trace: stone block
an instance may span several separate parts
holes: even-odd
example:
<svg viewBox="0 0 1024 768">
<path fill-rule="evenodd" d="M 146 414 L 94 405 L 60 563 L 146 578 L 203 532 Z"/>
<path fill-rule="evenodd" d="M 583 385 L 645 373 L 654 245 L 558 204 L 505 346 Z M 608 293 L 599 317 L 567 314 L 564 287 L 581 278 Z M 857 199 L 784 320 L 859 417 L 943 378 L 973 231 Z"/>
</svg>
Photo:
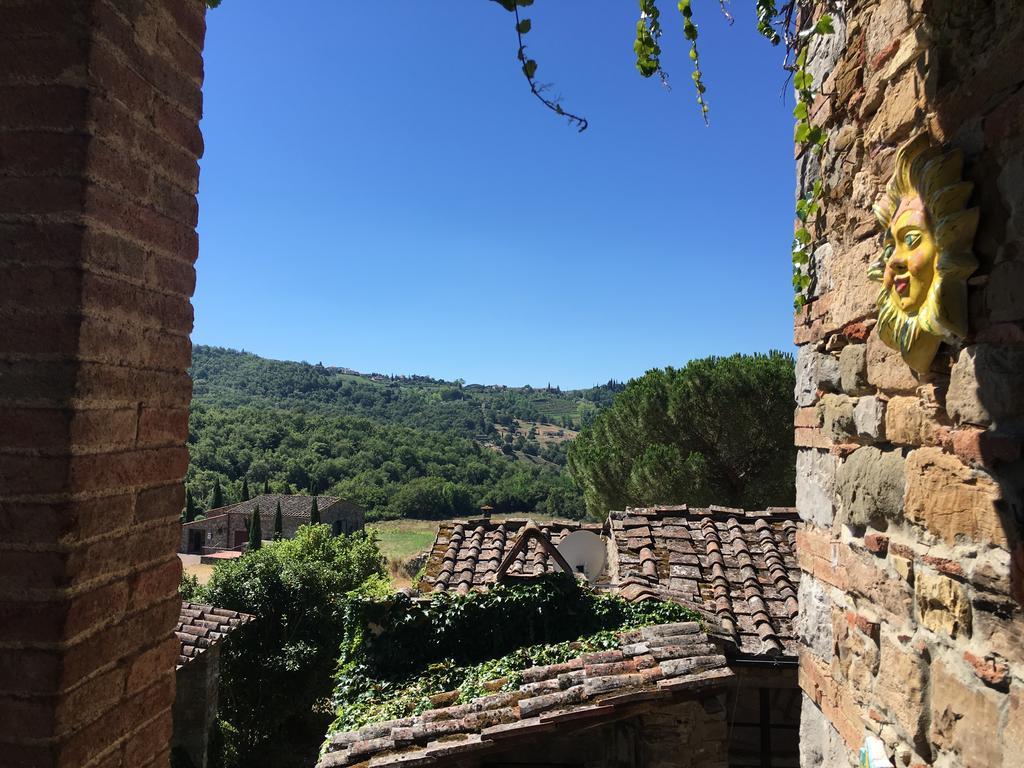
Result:
<svg viewBox="0 0 1024 768">
<path fill-rule="evenodd" d="M 827 529 L 831 527 L 833 518 L 835 491 L 835 474 L 838 460 L 836 456 L 826 451 L 812 450 L 802 450 L 797 453 L 796 470 L 796 507 L 803 520 Z"/>
<path fill-rule="evenodd" d="M 999 486 L 987 473 L 964 466 L 957 457 L 945 453 L 939 448 L 926 447 L 911 452 L 905 461 L 906 491 L 903 507 L 907 518 L 921 525 L 948 544 L 964 542 L 991 543 L 1008 548 L 1007 535 L 995 505 L 1000 495 Z"/>
<path fill-rule="evenodd" d="M 930 737 L 939 748 L 958 754 L 958 764 L 978 768 L 1000 768 L 1006 764 L 1003 760 L 1003 744 L 996 734 L 1003 695 L 990 689 L 957 664 L 940 660 L 932 668 Z"/>
<path fill-rule="evenodd" d="M 797 633 L 802 643 L 821 659 L 827 661 L 833 656 L 833 632 L 831 620 L 832 605 L 827 586 L 805 573 L 800 580 L 798 599 L 800 611 L 796 624 Z"/>
<path fill-rule="evenodd" d="M 915 391 L 919 383 L 915 374 L 902 359 L 898 352 L 887 347 L 878 337 L 877 330 L 873 329 L 867 340 L 867 362 L 868 380 L 871 385 L 887 393 L 910 393 Z"/>
<path fill-rule="evenodd" d="M 872 389 L 867 378 L 867 349 L 865 344 L 850 344 L 843 348 L 839 357 L 840 378 L 842 391 L 849 395 L 862 395 L 870 393 Z"/>
<path fill-rule="evenodd" d="M 870 263 L 878 256 L 878 246 L 874 240 L 870 239 L 839 251 L 829 267 L 832 300 L 828 318 L 828 327 L 833 329 L 843 327 L 854 322 L 875 316 L 878 285 L 867 278 L 867 271 Z"/>
<path fill-rule="evenodd" d="M 998 263 L 994 266 L 985 290 L 986 301 L 991 312 L 992 322 L 1012 322 L 1024 320 L 1024 263 L 1016 261 Z"/>
<path fill-rule="evenodd" d="M 856 450 L 836 470 L 837 523 L 849 525 L 884 525 L 886 521 L 900 520 L 903 515 L 904 493 L 904 458 L 900 451 L 882 451 L 869 445 Z"/>
<path fill-rule="evenodd" d="M 840 386 L 839 363 L 832 355 L 817 352 L 812 345 L 806 345 L 799 348 L 796 358 L 796 375 L 795 398 L 798 406 L 811 406 L 817 399 L 819 389 L 828 392 L 833 392 L 838 390 Z"/>
<path fill-rule="evenodd" d="M 854 412 L 855 400 L 845 395 L 838 395 L 829 393 L 822 396 L 817 406 L 819 416 L 824 434 L 834 443 L 839 444 L 849 442 L 856 434 L 854 422 Z"/>
<path fill-rule="evenodd" d="M 894 43 L 898 44 L 898 40 L 908 27 L 910 22 L 910 6 L 907 0 L 883 0 L 873 5 L 865 25 L 865 53 L 867 61 L 877 68 L 880 56 L 890 48 L 895 48 Z"/>
<path fill-rule="evenodd" d="M 917 573 L 915 584 L 915 596 L 919 620 L 922 625 L 944 638 L 970 637 L 972 625 L 971 605 L 964 585 L 944 575 L 936 574 L 925 569 Z"/>
<path fill-rule="evenodd" d="M 894 396 L 888 402 L 885 414 L 885 431 L 886 439 L 895 444 L 912 446 L 939 444 L 947 431 L 936 420 L 936 409 L 927 405 L 921 398 L 913 396 Z"/>
<path fill-rule="evenodd" d="M 886 440 L 885 425 L 886 401 L 874 396 L 865 396 L 858 398 L 854 410 L 854 427 L 858 438 L 863 441 L 877 442 Z"/>
<path fill-rule="evenodd" d="M 880 660 L 877 679 L 874 691 L 876 703 L 882 705 L 902 732 L 902 736 L 919 751 L 927 752 L 927 697 L 929 664 L 924 655 L 924 649 L 889 633 L 884 633 L 880 640 Z"/>
<path fill-rule="evenodd" d="M 907 583 L 902 580 L 894 578 L 885 566 L 885 562 L 865 552 L 847 550 L 841 564 L 845 570 L 847 590 L 870 604 L 874 610 L 887 612 L 890 616 L 889 622 L 899 624 L 912 620 L 913 608 L 913 593 Z"/>
<path fill-rule="evenodd" d="M 852 765 L 851 753 L 840 734 L 814 702 L 805 693 L 802 697 L 799 738 L 800 752 L 800 765 L 805 766 L 828 766 L 838 768 Z"/>
<path fill-rule="evenodd" d="M 1000 428 L 1010 428 L 1024 424 L 1024 347 L 1017 346 L 980 344 L 964 348 L 953 367 L 946 402 L 947 411 L 955 423 L 988 426 L 994 423 Z"/>
</svg>

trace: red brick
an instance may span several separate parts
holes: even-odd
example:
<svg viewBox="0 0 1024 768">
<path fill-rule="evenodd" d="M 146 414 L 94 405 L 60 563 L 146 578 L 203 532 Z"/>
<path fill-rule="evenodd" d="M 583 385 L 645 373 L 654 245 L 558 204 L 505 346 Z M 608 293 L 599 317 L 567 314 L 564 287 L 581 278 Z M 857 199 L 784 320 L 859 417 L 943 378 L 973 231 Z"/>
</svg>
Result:
<svg viewBox="0 0 1024 768">
<path fill-rule="evenodd" d="M 125 746 L 125 765 L 134 765 L 143 766 L 165 752 L 171 740 L 171 731 L 172 725 L 171 716 L 169 712 L 156 718 L 129 737 L 128 742 Z"/>
<path fill-rule="evenodd" d="M 54 730 L 55 720 L 52 698 L 22 698 L 0 693 L 0 716 L 4 725 L 4 731 L 16 734 L 19 740 L 43 740 Z"/>
<path fill-rule="evenodd" d="M 126 670 L 118 667 L 109 670 L 89 679 L 77 687 L 61 696 L 55 709 L 56 721 L 56 729 L 58 733 L 67 733 L 93 721 L 119 704 L 124 695 L 125 680 L 127 675 Z"/>
<path fill-rule="evenodd" d="M 85 83 L 86 36 L 68 28 L 66 34 L 61 36 L 21 39 L 5 39 L 0 48 L 0 85 L 19 84 L 27 79 L 46 85 L 81 85 Z"/>
<path fill-rule="evenodd" d="M 32 131 L 25 130 L 14 132 L 0 132 L 0 157 L 3 161 L 2 167 L 4 175 L 17 176 L 40 176 L 78 175 L 82 173 L 89 141 L 86 135 L 78 133 L 61 133 L 49 131 Z"/>
<path fill-rule="evenodd" d="M 70 464 L 69 485 L 75 492 L 101 491 L 106 489 L 134 487 L 178 482 L 184 476 L 188 462 L 187 448 L 180 446 L 158 449 L 138 450 L 115 453 L 79 456 L 73 457 Z"/>
<path fill-rule="evenodd" d="M 5 38 L 26 37 L 26 38 L 53 37 L 55 30 L 65 30 L 69 32 L 83 29 L 85 20 L 82 4 L 71 0 L 46 0 L 45 2 L 7 3 L 0 7 L 0 30 Z"/>
<path fill-rule="evenodd" d="M 147 256 L 145 248 L 122 238 L 106 233 L 89 230 L 84 237 L 82 245 L 82 265 L 93 272 L 107 272 L 116 274 L 121 280 L 130 280 L 141 283 L 145 280 Z"/>
<path fill-rule="evenodd" d="M 191 297 L 194 292 L 196 283 L 196 273 L 195 268 L 192 264 L 175 259 L 167 258 L 154 254 L 148 261 L 146 265 L 146 283 L 156 289 L 169 293 L 173 293 L 185 297 Z"/>
<path fill-rule="evenodd" d="M 889 548 L 889 537 L 875 533 L 867 533 L 864 537 L 864 543 L 867 550 L 873 554 L 884 557 L 887 553 Z"/>
<path fill-rule="evenodd" d="M 168 407 L 181 406 L 187 407 L 191 399 L 192 383 L 184 369 L 170 370 L 139 370 L 122 366 L 97 363 L 83 363 L 78 372 L 78 395 L 85 402 L 98 398 L 108 402 L 123 402 L 129 405 L 144 401 L 147 405 Z"/>
<path fill-rule="evenodd" d="M 12 266 L 18 265 L 39 268 L 46 266 L 52 268 L 80 268 L 80 254 L 83 238 L 83 228 L 75 224 L 54 222 L 23 221 L 21 222 L 0 223 L 0 242 L 4 242 L 4 248 L 0 252 L 0 264 Z"/>
<path fill-rule="evenodd" d="M 959 563 L 953 560 L 929 555 L 923 555 L 921 560 L 941 572 L 951 576 L 963 578 L 965 576 L 965 572 Z"/>
<path fill-rule="evenodd" d="M 161 329 L 126 323 L 101 317 L 86 316 L 82 318 L 79 336 L 79 357 L 84 361 L 134 368 L 150 368 L 168 370 L 186 370 L 191 357 L 191 347 L 189 339 L 184 331 L 175 331 L 181 335 L 170 335 L 176 329 Z"/>
<path fill-rule="evenodd" d="M 11 544 L 26 543 L 54 542 L 59 539 L 67 543 L 80 539 L 87 539 L 102 534 L 117 534 L 127 529 L 133 519 L 135 499 L 132 494 L 119 495 L 76 501 L 50 502 L 0 502 L 0 540 Z"/>
<path fill-rule="evenodd" d="M 0 209 L 6 214 L 40 214 L 59 213 L 80 210 L 85 191 L 85 183 L 79 179 L 58 177 L 46 178 L 0 178 Z"/>
<path fill-rule="evenodd" d="M 184 0 L 178 3 L 170 3 L 164 6 L 173 18 L 175 23 L 176 31 L 198 51 L 202 51 L 206 32 L 205 6 L 202 0 Z"/>
<path fill-rule="evenodd" d="M 1009 686 L 1009 666 L 1004 658 L 994 653 L 982 657 L 974 654 L 969 651 L 964 651 L 964 658 L 972 668 L 976 676 L 988 685 L 1001 690 L 1006 690 Z"/>
<path fill-rule="evenodd" d="M 138 439 L 141 446 L 179 444 L 188 440 L 188 411 L 184 409 L 171 409 L 149 408 L 144 407 L 140 414 Z"/>
<path fill-rule="evenodd" d="M 5 495 L 58 494 L 67 490 L 67 478 L 71 463 L 69 457 L 35 456 L 27 456 L 12 454 L 0 454 L 0 487 Z"/>
<path fill-rule="evenodd" d="M 60 653 L 54 650 L 20 649 L 0 653 L 0 690 L 15 694 L 38 693 L 57 690 L 61 676 L 62 659 Z"/>
<path fill-rule="evenodd" d="M 31 129 L 71 130 L 81 127 L 87 113 L 88 91 L 84 87 L 60 85 L 42 86 L 10 85 L 0 87 L 0 103 L 5 106 L 0 112 L 0 130 Z"/>
<path fill-rule="evenodd" d="M 137 693 L 151 686 L 165 676 L 171 676 L 175 674 L 176 666 L 180 652 L 181 644 L 175 635 L 171 635 L 158 645 L 136 657 L 132 663 L 128 673 L 125 691 L 128 695 Z"/>
<path fill-rule="evenodd" d="M 139 493 L 135 510 L 135 522 L 149 522 L 162 519 L 174 521 L 178 519 L 185 505 L 185 493 L 183 485 L 178 481 L 173 484 L 156 488 L 147 489 Z"/>
<path fill-rule="evenodd" d="M 73 306 L 77 304 L 81 288 L 81 273 L 78 269 L 68 268 L 56 268 L 52 265 L 20 264 L 13 264 L 5 267 L 0 266 L 0 311 L 9 312 L 38 309 L 53 310 L 54 306 Z"/>
<path fill-rule="evenodd" d="M 195 120 L 181 112 L 178 107 L 159 97 L 155 103 L 154 124 L 158 133 L 197 159 L 203 155 L 204 145 L 202 134 Z"/>
<path fill-rule="evenodd" d="M 142 608 L 164 598 L 174 598 L 178 593 L 182 570 L 180 558 L 174 553 L 171 558 L 132 577 L 130 607 L 134 609 Z M 179 526 L 167 526 L 162 533 L 163 540 L 153 539 L 161 543 L 160 549 L 167 551 L 167 541 L 174 542 L 180 538 Z"/>
<path fill-rule="evenodd" d="M 94 628 L 98 625 L 116 621 L 125 611 L 128 599 L 128 585 L 123 582 L 114 582 L 71 598 L 68 602 L 68 610 L 63 633 L 66 639 Z"/>
<path fill-rule="evenodd" d="M 820 426 L 820 420 L 816 408 L 812 407 L 799 407 L 795 410 L 794 417 L 794 426 L 798 428 L 804 427 L 809 428 L 816 428 Z"/>
<path fill-rule="evenodd" d="M 102 44 L 93 45 L 89 62 L 89 73 L 92 80 L 106 92 L 106 97 L 119 101 L 132 111 L 149 115 L 153 98 L 154 88 L 137 72 L 131 66 L 120 60 L 109 46 Z"/>
</svg>

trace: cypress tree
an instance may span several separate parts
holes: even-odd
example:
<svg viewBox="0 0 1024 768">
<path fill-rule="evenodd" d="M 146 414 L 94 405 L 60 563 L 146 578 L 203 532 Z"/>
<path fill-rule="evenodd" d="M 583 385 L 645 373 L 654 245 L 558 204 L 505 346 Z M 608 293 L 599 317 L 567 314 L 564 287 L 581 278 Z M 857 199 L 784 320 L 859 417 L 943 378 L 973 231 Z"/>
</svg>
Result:
<svg viewBox="0 0 1024 768">
<path fill-rule="evenodd" d="M 191 522 L 195 519 L 197 512 L 195 502 L 190 489 L 186 493 L 185 522 Z"/>
<path fill-rule="evenodd" d="M 259 505 L 256 504 L 253 511 L 250 526 L 250 550 L 260 549 L 262 540 L 262 529 Z"/>
<path fill-rule="evenodd" d="M 274 541 L 281 541 L 283 534 L 283 520 L 280 499 L 277 500 L 274 525 Z"/>
<path fill-rule="evenodd" d="M 219 478 L 216 478 L 215 480 L 210 502 L 209 509 L 217 509 L 224 506 L 223 494 L 220 483 Z"/>
<path fill-rule="evenodd" d="M 313 525 L 319 525 L 321 521 L 316 495 L 314 495 L 312 499 L 311 514 L 310 518 Z"/>
<path fill-rule="evenodd" d="M 241 492 L 241 497 L 240 501 L 248 501 L 250 498 L 250 493 L 247 481 L 247 478 L 243 477 L 243 480 Z"/>
<path fill-rule="evenodd" d="M 265 495 L 269 495 L 271 492 L 270 484 L 269 483 L 269 479 L 265 479 L 264 483 L 263 492 Z"/>
</svg>

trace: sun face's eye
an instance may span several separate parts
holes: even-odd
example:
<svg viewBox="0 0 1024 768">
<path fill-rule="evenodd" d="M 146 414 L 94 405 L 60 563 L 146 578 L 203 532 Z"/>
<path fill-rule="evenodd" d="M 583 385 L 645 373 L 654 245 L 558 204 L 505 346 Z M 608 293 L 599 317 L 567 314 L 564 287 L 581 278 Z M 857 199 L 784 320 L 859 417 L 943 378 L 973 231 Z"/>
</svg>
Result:
<svg viewBox="0 0 1024 768">
<path fill-rule="evenodd" d="M 890 243 L 885 246 L 883 250 L 882 255 L 883 262 L 888 262 L 892 255 L 895 249 L 895 244 Z"/>
<path fill-rule="evenodd" d="M 904 243 L 908 249 L 913 249 L 917 247 L 921 241 L 922 234 L 918 231 L 912 231 L 904 234 Z"/>
</svg>

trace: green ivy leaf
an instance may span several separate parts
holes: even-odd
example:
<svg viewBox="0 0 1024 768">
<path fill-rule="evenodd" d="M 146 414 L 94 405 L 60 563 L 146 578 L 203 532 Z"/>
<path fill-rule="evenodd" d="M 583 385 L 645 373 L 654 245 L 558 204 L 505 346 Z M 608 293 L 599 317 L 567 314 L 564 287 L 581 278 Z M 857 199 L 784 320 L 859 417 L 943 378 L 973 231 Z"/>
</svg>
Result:
<svg viewBox="0 0 1024 768">
<path fill-rule="evenodd" d="M 523 71 L 527 78 L 533 79 L 535 73 L 537 69 L 537 62 L 532 59 L 528 59 L 523 66 Z"/>
<path fill-rule="evenodd" d="M 797 127 L 795 131 L 794 138 L 795 142 L 799 144 L 803 144 L 807 141 L 810 131 L 810 127 L 808 123 L 802 122 Z"/>
<path fill-rule="evenodd" d="M 818 34 L 822 35 L 834 33 L 833 20 L 830 14 L 823 14 L 815 26 L 814 31 Z"/>
<path fill-rule="evenodd" d="M 531 19 L 522 19 L 517 25 L 517 32 L 520 34 L 527 34 L 531 29 Z"/>
<path fill-rule="evenodd" d="M 808 116 L 808 107 L 805 102 L 801 101 L 796 106 L 793 111 L 793 116 L 799 120 L 806 120 Z"/>
<path fill-rule="evenodd" d="M 794 239 L 798 242 L 803 244 L 807 244 L 811 242 L 811 237 L 809 231 L 805 228 L 801 226 L 794 234 Z"/>
</svg>

